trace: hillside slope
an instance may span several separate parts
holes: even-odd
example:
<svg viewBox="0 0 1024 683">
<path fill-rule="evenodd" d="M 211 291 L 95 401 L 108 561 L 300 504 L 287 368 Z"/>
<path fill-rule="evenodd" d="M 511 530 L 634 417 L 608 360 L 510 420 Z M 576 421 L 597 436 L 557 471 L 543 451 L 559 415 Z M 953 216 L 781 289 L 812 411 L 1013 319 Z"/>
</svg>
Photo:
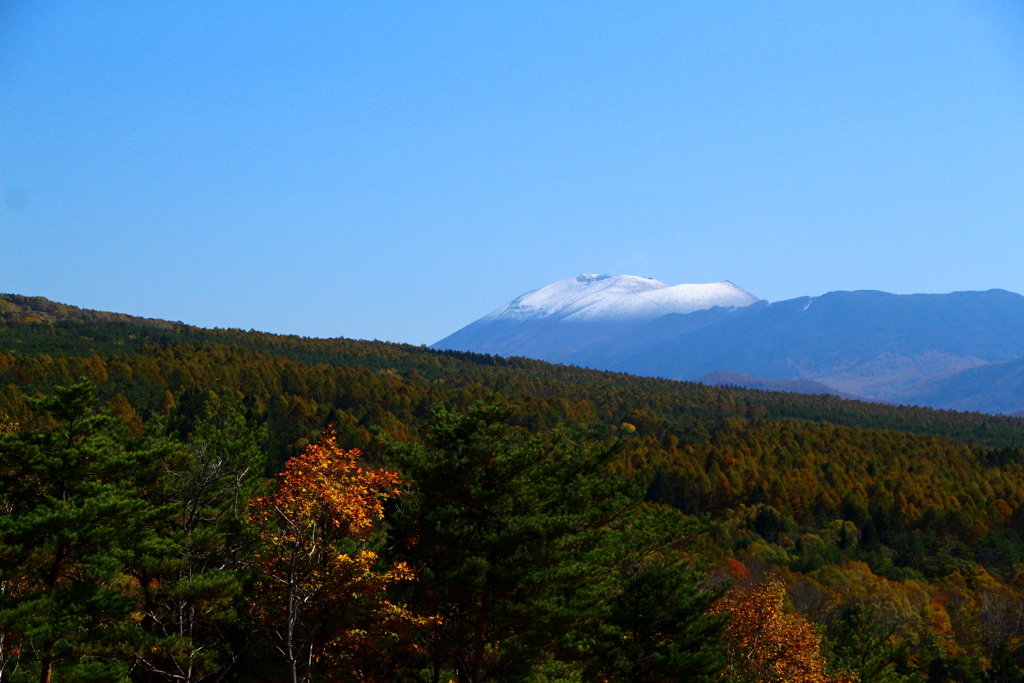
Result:
<svg viewBox="0 0 1024 683">
<path fill-rule="evenodd" d="M 900 397 L 903 402 L 962 411 L 977 411 L 1012 414 L 1020 413 L 1024 404 L 1024 358 L 991 364 L 964 370 L 954 374 L 914 385 Z"/>
<path fill-rule="evenodd" d="M 967 407 L 988 412 L 1010 412 L 1024 408 L 1024 393 L 1005 383 L 993 394 L 977 383 L 990 374 L 976 373 L 933 389 L 921 384 L 994 363 L 1000 363 L 1024 357 L 1024 297 L 1001 289 L 982 292 L 900 295 L 874 291 L 832 292 L 819 297 L 805 297 L 773 303 L 760 301 L 740 306 L 717 306 L 687 313 L 668 313 L 657 317 L 569 324 L 549 316 L 523 322 L 510 319 L 484 319 L 434 345 L 526 357 L 648 376 L 692 380 L 720 370 L 778 381 L 815 380 L 841 393 L 885 401 L 918 403 L 935 407 Z"/>
<path fill-rule="evenodd" d="M 690 538 L 685 551 L 710 563 L 715 576 L 757 577 L 772 572 L 784 577 L 795 608 L 801 609 L 824 635 L 848 607 L 899 617 L 888 622 L 923 671 L 966 670 L 964 681 L 983 680 L 993 622 L 979 608 L 1021 603 L 1020 571 L 1024 558 L 1024 419 L 847 400 L 832 395 L 783 393 L 712 386 L 552 364 L 541 361 L 346 339 L 314 339 L 226 329 L 204 329 L 177 323 L 145 325 L 76 309 L 60 320 L 61 308 L 37 300 L 0 320 L 0 431 L 8 435 L 37 428 L 27 397 L 53 393 L 55 385 L 90 379 L 126 441 L 147 434 L 182 452 L 206 445 L 196 440 L 197 423 L 226 406 L 258 435 L 272 475 L 333 424 L 339 446 L 363 449 L 363 466 L 392 465 L 384 437 L 400 443 L 423 441 L 435 408 L 464 410 L 479 401 L 510 404 L 508 421 L 526 445 L 549 436 L 614 455 L 613 472 L 628 477 L 638 496 L 696 517 L 704 531 Z M 735 308 L 689 313 L 693 326 L 735 315 Z M 49 318 L 31 314 L 33 305 L 58 311 Z M 945 638 L 960 644 L 956 651 L 933 647 Z M 559 461 L 559 468 L 576 473 L 575 460 Z M 529 453 L 546 454 L 544 446 L 530 446 Z"/>
<path fill-rule="evenodd" d="M 816 453 L 859 453 L 865 469 L 881 451 L 902 453 L 910 469 L 918 456 L 934 459 L 941 452 L 959 467 L 991 476 L 990 463 L 1024 463 L 1024 419 L 847 400 L 833 395 L 788 393 L 713 386 L 556 365 L 539 361 L 344 339 L 314 339 L 237 330 L 205 329 L 176 324 L 168 328 L 96 320 L 75 313 L 76 319 L 46 321 L 0 320 L 0 423 L 17 426 L 29 412 L 23 397 L 86 378 L 97 384 L 101 396 L 130 420 L 177 414 L 182 434 L 212 394 L 243 401 L 268 426 L 267 452 L 276 467 L 306 446 L 329 424 L 334 424 L 343 443 L 366 450 L 372 458 L 379 448 L 378 430 L 402 439 L 418 439 L 436 404 L 462 408 L 490 396 L 519 405 L 512 422 L 531 431 L 545 431 L 560 426 L 608 438 L 624 421 L 637 429 L 633 455 L 652 467 L 678 473 L 656 481 L 657 498 L 689 510 L 758 503 L 765 496 L 801 496 L 806 505 L 840 506 L 844 493 L 823 495 L 816 487 L 833 487 L 831 468 L 847 466 L 841 459 L 828 466 Z M 757 474 L 753 461 L 745 461 L 753 473 L 721 480 L 725 471 L 753 452 L 774 462 L 780 456 L 765 444 L 776 443 L 793 457 Z M 798 461 L 810 457 L 821 469 L 814 487 L 773 490 L 771 481 L 806 475 Z M 863 473 L 841 479 L 864 496 Z M 1018 496 L 1024 506 L 1024 479 Z M 900 482 L 879 480 L 886 487 Z"/>
<path fill-rule="evenodd" d="M 806 394 L 824 394 L 833 395 L 852 400 L 864 400 L 863 398 L 839 392 L 824 384 L 811 380 L 773 380 L 725 371 L 716 371 L 703 376 L 695 380 L 699 383 L 716 386 L 737 387 L 762 391 L 787 392 Z"/>
<path fill-rule="evenodd" d="M 16 421 L 22 392 L 50 391 L 53 385 L 85 377 L 97 382 L 104 398 L 122 394 L 144 416 L 161 410 L 162 405 L 188 391 L 228 390 L 247 397 L 277 415 L 272 422 L 281 458 L 331 420 L 350 427 L 358 445 L 370 446 L 369 427 L 382 422 L 419 424 L 435 402 L 464 406 L 497 390 L 523 404 L 533 424 L 585 423 L 590 419 L 612 424 L 628 421 L 657 425 L 661 436 L 705 422 L 711 430 L 733 417 L 755 416 L 760 420 L 798 420 L 952 438 L 986 447 L 1024 447 L 1024 421 L 1014 418 L 845 400 L 835 396 L 752 391 L 551 364 L 541 361 L 453 351 L 439 351 L 410 345 L 342 339 L 317 339 L 229 329 L 206 329 L 175 323 L 165 327 L 118 322 L 94 322 L 87 311 L 84 318 L 39 322 L 0 321 L 0 388 L 0 410 Z"/>
</svg>

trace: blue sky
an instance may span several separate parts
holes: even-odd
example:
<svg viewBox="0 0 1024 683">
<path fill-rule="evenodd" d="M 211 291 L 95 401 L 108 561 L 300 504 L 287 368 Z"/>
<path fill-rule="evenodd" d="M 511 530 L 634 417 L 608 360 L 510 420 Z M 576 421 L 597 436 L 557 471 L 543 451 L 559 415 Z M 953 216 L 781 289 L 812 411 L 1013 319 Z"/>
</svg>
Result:
<svg viewBox="0 0 1024 683">
<path fill-rule="evenodd" d="M 902 293 L 1001 288 L 1024 293 L 1024 15 L 1010 1 L 637 3 L 573 2 L 504 3 L 64 2 L 12 0 L 0 6 L 0 291 L 43 296 L 75 305 L 222 327 L 431 343 L 526 291 L 584 271 L 651 276 L 672 284 L 730 280 L 763 298 L 776 300 L 840 289 L 879 289 Z"/>
</svg>

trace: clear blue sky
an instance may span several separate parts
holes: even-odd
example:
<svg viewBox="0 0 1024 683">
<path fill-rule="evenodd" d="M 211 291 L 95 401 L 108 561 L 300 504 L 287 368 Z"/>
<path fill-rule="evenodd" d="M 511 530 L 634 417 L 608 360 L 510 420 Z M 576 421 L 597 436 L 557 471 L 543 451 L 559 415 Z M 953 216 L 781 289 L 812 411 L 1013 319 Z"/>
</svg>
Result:
<svg viewBox="0 0 1024 683">
<path fill-rule="evenodd" d="M 3 0 L 0 8 L 0 291 L 43 296 L 75 305 L 222 327 L 431 343 L 526 291 L 584 271 L 651 276 L 672 284 L 729 280 L 770 301 L 841 289 L 879 289 L 902 293 L 1001 288 L 1024 293 L 1024 13 L 1004 1 L 656 2 L 416 3 L 388 2 L 74 2 Z"/>
</svg>

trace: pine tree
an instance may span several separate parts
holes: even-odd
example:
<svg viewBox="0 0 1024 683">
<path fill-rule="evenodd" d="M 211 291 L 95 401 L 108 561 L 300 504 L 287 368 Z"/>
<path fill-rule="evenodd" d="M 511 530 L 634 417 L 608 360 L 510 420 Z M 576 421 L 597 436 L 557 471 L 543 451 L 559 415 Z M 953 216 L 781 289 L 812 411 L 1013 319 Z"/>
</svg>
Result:
<svg viewBox="0 0 1024 683">
<path fill-rule="evenodd" d="M 151 642 L 136 667 L 164 679 L 190 683 L 201 680 L 220 680 L 236 666 L 250 639 L 239 617 L 244 610 L 243 594 L 249 575 L 241 557 L 247 550 L 248 503 L 263 483 L 265 460 L 260 448 L 267 435 L 264 427 L 253 425 L 240 405 L 212 396 L 192 425 L 188 444 L 165 463 L 157 501 L 171 508 L 159 532 L 174 543 L 176 554 L 150 558 L 138 568 L 143 618 L 140 624 Z"/>
<path fill-rule="evenodd" d="M 849 605 L 844 610 L 841 618 L 829 628 L 829 662 L 833 669 L 853 672 L 861 683 L 919 683 L 924 677 L 914 664 L 907 643 L 894 637 L 894 628 L 886 629 L 878 625 L 869 610 L 857 605 Z"/>
<path fill-rule="evenodd" d="M 599 548 L 583 562 L 589 565 L 582 570 L 566 602 L 567 616 L 573 625 L 566 632 L 585 681 L 608 683 L 667 683 L 717 680 L 726 663 L 717 644 L 726 622 L 724 615 L 708 615 L 707 610 L 725 591 L 704 587 L 705 567 L 679 552 L 704 526 L 669 508 L 647 505 L 615 528 L 608 531 Z"/>
<path fill-rule="evenodd" d="M 417 581 L 410 584 L 412 606 L 420 614 L 436 616 L 439 621 L 422 634 L 425 657 L 417 666 L 435 683 L 451 671 L 461 683 L 478 683 L 485 680 L 525 680 L 536 665 L 550 662 L 553 654 L 578 667 L 602 648 L 644 617 L 624 604 L 634 598 L 675 600 L 653 625 L 648 650 L 660 657 L 671 649 L 669 631 L 682 638 L 676 663 L 683 662 L 682 651 L 700 651 L 699 639 L 712 635 L 719 619 L 709 618 L 690 632 L 682 619 L 702 620 L 707 601 L 694 595 L 695 574 L 673 559 L 648 558 L 646 567 L 631 574 L 627 568 L 605 590 L 621 603 L 594 618 L 617 633 L 603 632 L 591 652 L 560 645 L 579 620 L 560 596 L 610 570 L 593 563 L 612 527 L 637 512 L 641 487 L 610 468 L 620 450 L 618 444 L 601 447 L 573 440 L 557 432 L 547 437 L 531 437 L 505 423 L 514 409 L 493 402 L 476 405 L 465 414 L 436 408 L 426 446 L 393 444 L 390 456 L 410 483 L 410 491 L 390 511 L 388 519 L 395 554 L 416 571 Z"/>
<path fill-rule="evenodd" d="M 26 400 L 35 411 L 35 429 L 0 435 L 0 493 L 6 513 L 0 519 L 0 582 L 12 589 L 0 596 L 0 627 L 21 641 L 20 679 L 41 681 L 122 681 L 138 640 L 137 581 L 128 571 L 146 556 L 170 552 L 153 530 L 166 510 L 147 501 L 146 490 L 156 480 L 156 464 L 170 455 L 166 445 L 152 446 L 132 439 L 111 417 L 95 412 L 95 389 L 88 383 L 56 388 L 54 397 Z"/>
</svg>

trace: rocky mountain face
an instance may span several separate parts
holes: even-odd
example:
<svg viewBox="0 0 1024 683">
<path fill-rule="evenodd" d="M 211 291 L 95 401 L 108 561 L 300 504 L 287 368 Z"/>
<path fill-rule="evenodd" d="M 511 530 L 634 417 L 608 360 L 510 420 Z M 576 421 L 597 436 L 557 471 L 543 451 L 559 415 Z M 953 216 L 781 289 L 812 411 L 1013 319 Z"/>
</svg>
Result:
<svg viewBox="0 0 1024 683">
<path fill-rule="evenodd" d="M 1024 409 L 1024 296 L 1001 290 L 939 294 L 896 295 L 877 291 L 834 292 L 768 304 L 731 283 L 671 286 L 644 278 L 580 275 L 527 294 L 435 344 L 434 348 L 466 350 L 507 356 L 516 355 L 556 362 L 672 379 L 694 380 L 719 371 L 738 373 L 760 381 L 816 382 L 837 393 L 884 401 L 983 412 L 1012 412 Z"/>
</svg>

